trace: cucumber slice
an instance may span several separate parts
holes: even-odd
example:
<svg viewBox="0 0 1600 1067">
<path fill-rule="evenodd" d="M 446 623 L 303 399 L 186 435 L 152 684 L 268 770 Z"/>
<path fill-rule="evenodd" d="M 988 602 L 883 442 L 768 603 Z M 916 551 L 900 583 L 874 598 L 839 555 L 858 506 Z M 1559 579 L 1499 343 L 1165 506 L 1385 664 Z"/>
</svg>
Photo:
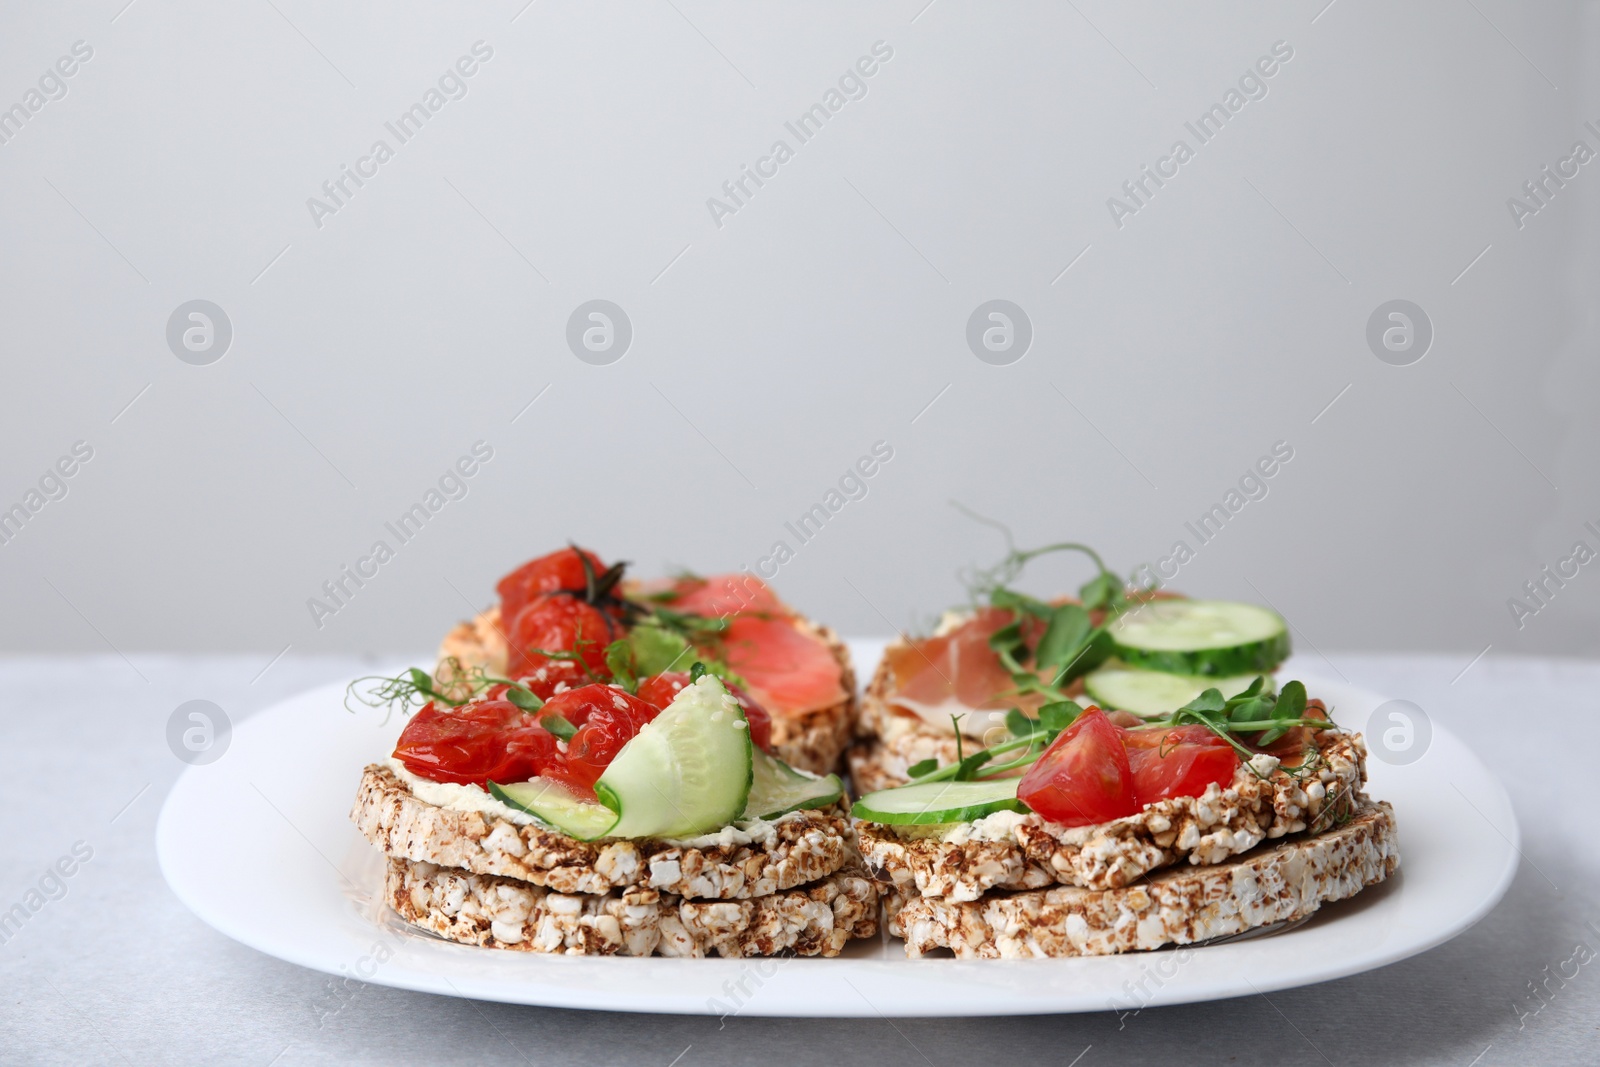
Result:
<svg viewBox="0 0 1600 1067">
<path fill-rule="evenodd" d="M 679 692 L 670 705 L 626 743 L 596 783 L 595 790 L 602 803 L 620 815 L 608 836 L 627 838 L 689 837 L 720 829 L 742 814 L 751 788 L 754 750 L 743 710 L 717 678 L 708 674 Z"/>
<path fill-rule="evenodd" d="M 858 818 L 883 824 L 931 824 L 970 821 L 1001 811 L 1025 812 L 1030 810 L 1015 796 L 1020 778 L 980 781 L 943 781 L 902 786 L 867 794 L 855 803 L 851 814 Z"/>
<path fill-rule="evenodd" d="M 1209 688 L 1217 688 L 1226 699 L 1247 689 L 1258 675 L 1252 674 L 1227 677 L 1208 677 L 1176 674 L 1132 668 L 1113 663 L 1090 673 L 1084 679 L 1085 692 L 1101 708 L 1125 710 L 1143 715 L 1168 713 L 1184 706 Z"/>
<path fill-rule="evenodd" d="M 1117 657 L 1130 666 L 1171 673 L 1219 678 L 1270 672 L 1289 655 L 1290 641 L 1286 623 L 1277 613 L 1257 605 L 1232 602 L 1171 599 L 1148 602 L 1119 617 L 1108 627 Z"/>
<path fill-rule="evenodd" d="M 836 774 L 819 777 L 806 774 L 793 768 L 783 761 L 756 748 L 753 752 L 753 779 L 742 818 L 771 819 L 795 810 L 825 807 L 837 801 L 843 794 L 842 782 Z"/>
<path fill-rule="evenodd" d="M 509 806 L 528 813 L 554 828 L 579 840 L 588 841 L 604 837 L 618 821 L 619 814 L 606 806 L 576 796 L 558 781 L 546 778 L 535 778 L 525 782 L 502 784 L 488 782 L 489 793 Z"/>
</svg>

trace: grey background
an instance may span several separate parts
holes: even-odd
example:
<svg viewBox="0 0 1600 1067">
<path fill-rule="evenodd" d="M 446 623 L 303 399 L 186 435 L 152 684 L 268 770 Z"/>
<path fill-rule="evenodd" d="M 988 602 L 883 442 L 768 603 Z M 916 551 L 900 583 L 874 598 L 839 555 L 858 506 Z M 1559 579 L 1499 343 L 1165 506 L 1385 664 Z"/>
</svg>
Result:
<svg viewBox="0 0 1600 1067">
<path fill-rule="evenodd" d="M 1519 631 L 1505 602 L 1600 518 L 1594 402 L 1595 165 L 1589 166 L 1519 231 L 1505 202 L 1600 119 L 1594 6 L 1477 0 L 1214 5 L 894 3 L 763 6 L 705 2 L 410 5 L 96 0 L 0 10 L 0 107 L 15 102 L 79 39 L 95 54 L 0 152 L 0 341 L 9 404 L 0 426 L 0 507 L 16 502 L 77 439 L 94 457 L 0 554 L 0 649 L 47 651 L 232 650 L 258 655 L 426 650 L 447 622 L 489 601 L 494 578 L 570 537 L 651 571 L 753 567 L 780 537 L 799 549 L 775 583 L 804 610 L 852 634 L 916 625 L 962 596 L 957 569 L 995 558 L 1000 539 L 948 507 L 952 497 L 1011 524 L 1024 545 L 1072 536 L 1101 546 L 1121 571 L 1157 559 L 1279 439 L 1296 457 L 1175 580 L 1192 593 L 1269 600 L 1293 619 L 1302 647 L 1432 649 L 1457 655 L 1592 651 L 1600 584 L 1586 569 Z M 496 458 L 334 617 L 317 627 L 306 604 L 480 438 Z M 1105 204 L 1281 39 L 1295 57 L 1120 230 Z M 705 201 L 758 157 L 880 39 L 894 58 L 735 215 L 714 225 Z M 479 40 L 494 57 L 319 230 L 306 205 Z M 1406 368 L 1380 363 L 1364 342 L 1368 314 L 1395 297 L 1420 303 L 1437 331 L 1427 358 Z M 181 363 L 164 342 L 168 315 L 190 299 L 214 300 L 232 319 L 232 349 L 209 367 Z M 1012 366 L 982 364 L 964 342 L 971 310 L 998 297 L 1027 309 L 1033 348 Z M 564 343 L 570 312 L 597 297 L 626 308 L 635 337 L 619 363 L 587 366 Z M 879 439 L 895 458 L 805 547 L 784 531 Z M 1085 575 L 1064 562 L 1030 579 L 1051 593 Z"/>
</svg>

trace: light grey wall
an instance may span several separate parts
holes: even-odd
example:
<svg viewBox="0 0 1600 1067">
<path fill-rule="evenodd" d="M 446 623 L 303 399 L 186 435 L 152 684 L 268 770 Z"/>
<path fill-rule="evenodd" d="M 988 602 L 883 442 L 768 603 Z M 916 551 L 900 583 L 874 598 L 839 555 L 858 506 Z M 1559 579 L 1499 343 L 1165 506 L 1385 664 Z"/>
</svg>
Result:
<svg viewBox="0 0 1600 1067">
<path fill-rule="evenodd" d="M 1310 2 L 1215 5 L 935 3 L 758 5 L 708 2 L 351 5 L 100 0 L 6 7 L 0 15 L 0 107 L 17 102 L 79 40 L 94 53 L 0 150 L 0 316 L 6 389 L 0 505 L 15 503 L 79 440 L 94 454 L 0 551 L 0 648 L 73 650 L 422 650 L 512 565 L 571 537 L 647 569 L 755 567 L 779 539 L 796 551 L 775 580 L 792 601 L 849 633 L 914 624 L 961 596 L 957 569 L 994 558 L 1000 540 L 949 507 L 951 498 L 1009 522 L 1021 543 L 1088 539 L 1122 569 L 1161 558 L 1179 538 L 1199 549 L 1172 584 L 1198 594 L 1269 600 L 1295 621 L 1303 648 L 1593 653 L 1600 566 L 1584 567 L 1519 629 L 1506 601 L 1580 539 L 1600 550 L 1595 404 L 1595 195 L 1600 163 L 1588 164 L 1519 228 L 1506 201 L 1580 139 L 1600 151 L 1592 9 L 1575 4 Z M 1395 297 L 1421 305 L 1436 334 L 1421 362 L 1393 367 L 1368 349 L 1368 316 Z M 1020 304 L 1035 334 L 1020 362 L 989 366 L 968 350 L 967 317 L 991 298 Z M 634 338 L 620 362 L 590 366 L 567 348 L 568 316 L 597 297 L 625 308 Z M 165 338 L 169 315 L 193 298 L 215 302 L 232 322 L 232 346 L 209 366 L 179 361 Z M 408 545 L 384 530 L 479 440 L 494 454 Z M 1294 456 L 1204 547 L 1185 528 L 1279 442 Z M 807 545 L 784 529 L 882 440 L 894 455 Z M 384 129 L 481 40 L 493 53 L 407 144 Z M 1185 129 L 1278 43 L 1294 53 L 1208 144 Z M 807 144 L 785 129 L 876 45 L 893 53 Z M 383 538 L 396 553 L 347 604 L 316 627 L 306 601 Z M 1195 155 L 1119 227 L 1106 202 L 1182 137 Z M 338 210 L 315 221 L 306 201 L 383 138 L 395 152 Z M 715 220 L 706 202 L 782 138 L 794 153 L 735 213 Z M 1084 572 L 1041 564 L 1034 588 L 1050 593 Z"/>
</svg>

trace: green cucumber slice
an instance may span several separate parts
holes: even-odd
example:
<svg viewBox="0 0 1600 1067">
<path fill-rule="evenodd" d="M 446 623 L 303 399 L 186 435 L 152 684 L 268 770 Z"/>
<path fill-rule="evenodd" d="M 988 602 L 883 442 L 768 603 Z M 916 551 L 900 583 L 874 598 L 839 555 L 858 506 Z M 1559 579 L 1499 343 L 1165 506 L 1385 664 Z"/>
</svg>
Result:
<svg viewBox="0 0 1600 1067">
<path fill-rule="evenodd" d="M 1131 666 L 1170 673 L 1220 678 L 1270 672 L 1290 654 L 1288 627 L 1282 617 L 1270 609 L 1247 603 L 1174 599 L 1151 601 L 1134 608 L 1112 622 L 1108 628 L 1118 659 Z"/>
<path fill-rule="evenodd" d="M 795 810 L 825 807 L 837 801 L 843 794 L 842 782 L 836 773 L 821 777 L 806 774 L 759 749 L 753 750 L 753 779 L 742 818 L 771 819 Z"/>
<path fill-rule="evenodd" d="M 1020 778 L 980 781 L 942 781 L 902 786 L 867 794 L 854 804 L 851 815 L 869 821 L 887 824 L 931 824 L 970 821 L 1001 811 L 1025 812 L 1030 810 L 1015 796 Z"/>
<path fill-rule="evenodd" d="M 1105 709 L 1118 709 L 1145 715 L 1168 713 L 1181 708 L 1209 688 L 1217 688 L 1226 699 L 1245 690 L 1260 675 L 1250 674 L 1226 677 L 1210 677 L 1174 674 L 1128 667 L 1120 664 L 1110 664 L 1084 677 L 1085 694 L 1096 704 Z M 1268 677 L 1268 689 L 1273 688 Z"/>
<path fill-rule="evenodd" d="M 731 823 L 743 812 L 751 788 L 754 750 L 743 710 L 717 678 L 708 674 L 679 692 L 670 705 L 626 743 L 596 783 L 595 790 L 602 803 L 620 815 L 608 836 L 625 838 L 688 837 L 714 831 Z"/>
<path fill-rule="evenodd" d="M 535 778 L 525 782 L 502 784 L 488 782 L 489 793 L 509 806 L 530 814 L 554 828 L 578 840 L 589 841 L 604 837 L 619 820 L 619 814 L 607 806 L 580 798 L 555 779 Z"/>
</svg>

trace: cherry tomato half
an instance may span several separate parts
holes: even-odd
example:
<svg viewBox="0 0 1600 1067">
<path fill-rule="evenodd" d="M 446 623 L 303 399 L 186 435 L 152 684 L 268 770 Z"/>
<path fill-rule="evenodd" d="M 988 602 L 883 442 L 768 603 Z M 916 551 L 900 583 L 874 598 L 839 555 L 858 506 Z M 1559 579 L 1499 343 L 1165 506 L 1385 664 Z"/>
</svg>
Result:
<svg viewBox="0 0 1600 1067">
<path fill-rule="evenodd" d="M 556 694 L 544 706 L 540 715 L 559 714 L 579 728 L 568 741 L 566 765 L 571 779 L 587 788 L 592 787 L 622 747 L 638 733 L 640 728 L 658 715 L 660 708 L 615 686 L 593 684 Z"/>
<path fill-rule="evenodd" d="M 554 736 L 509 700 L 479 700 L 453 709 L 431 701 L 412 718 L 401 735 L 393 754 L 414 774 L 438 782 L 482 785 L 488 781 L 507 782 L 523 781 L 563 762 Z"/>
<path fill-rule="evenodd" d="M 1199 796 L 1214 782 L 1225 788 L 1232 780 L 1241 760 L 1230 745 L 1204 726 L 1193 724 L 1177 727 L 1124 730 L 1122 739 L 1132 771 L 1134 797 L 1139 807 L 1172 797 Z"/>
<path fill-rule="evenodd" d="M 1099 707 L 1089 707 L 1057 737 L 1022 778 L 1017 791 L 1018 798 L 1043 817 L 1066 826 L 1090 825 L 1133 814 L 1139 810 L 1133 787 L 1134 777 L 1120 731 Z"/>
<path fill-rule="evenodd" d="M 503 621 L 509 622 L 526 606 L 540 595 L 565 590 L 582 592 L 586 587 L 586 578 L 579 552 L 587 559 L 596 575 L 603 573 L 606 567 L 596 555 L 590 551 L 567 547 L 527 562 L 501 579 L 497 586 L 501 599 Z"/>
<path fill-rule="evenodd" d="M 613 638 L 614 624 L 605 614 L 577 597 L 563 593 L 547 593 L 534 598 L 510 621 L 506 632 L 508 640 L 508 670 L 513 678 L 532 674 L 551 659 L 537 651 L 576 652 L 597 676 L 605 677 L 604 650 Z"/>
<path fill-rule="evenodd" d="M 546 701 L 559 692 L 580 687 L 593 682 L 582 665 L 571 660 L 555 660 L 543 659 L 531 672 L 519 676 L 517 681 L 541 700 Z"/>
</svg>

